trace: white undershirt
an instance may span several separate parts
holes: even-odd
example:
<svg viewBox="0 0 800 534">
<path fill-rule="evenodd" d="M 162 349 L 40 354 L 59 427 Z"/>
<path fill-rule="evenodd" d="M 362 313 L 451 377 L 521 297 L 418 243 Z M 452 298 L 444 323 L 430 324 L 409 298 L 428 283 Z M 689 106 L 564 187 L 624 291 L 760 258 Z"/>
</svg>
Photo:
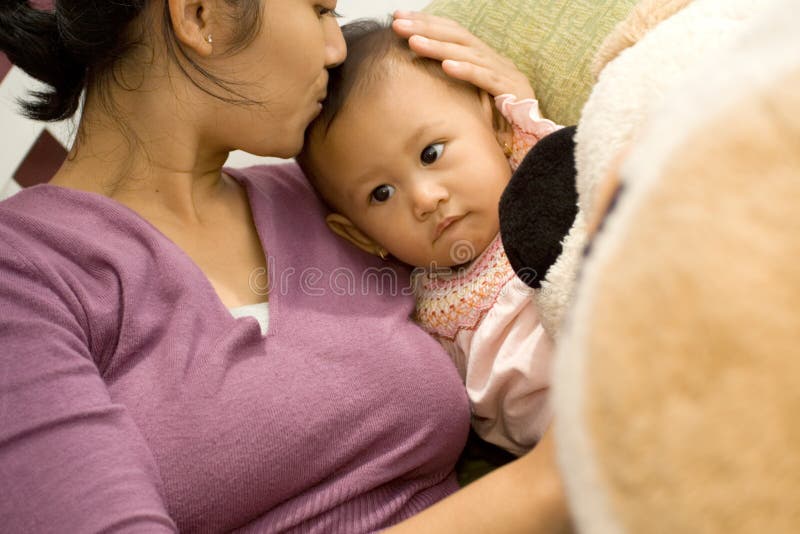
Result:
<svg viewBox="0 0 800 534">
<path fill-rule="evenodd" d="M 269 321 L 269 309 L 268 302 L 263 302 L 228 309 L 234 318 L 247 317 L 252 317 L 256 319 L 259 324 L 262 335 L 267 333 Z"/>
</svg>

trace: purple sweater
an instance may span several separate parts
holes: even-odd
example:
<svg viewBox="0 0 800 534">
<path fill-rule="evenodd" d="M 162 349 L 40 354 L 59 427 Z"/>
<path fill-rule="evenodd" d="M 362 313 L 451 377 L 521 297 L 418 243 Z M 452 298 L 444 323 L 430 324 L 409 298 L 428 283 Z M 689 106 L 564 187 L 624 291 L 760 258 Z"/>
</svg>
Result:
<svg viewBox="0 0 800 534">
<path fill-rule="evenodd" d="M 322 207 L 294 164 L 230 172 L 246 186 L 270 271 L 270 325 L 264 337 L 253 318 L 233 319 L 200 269 L 174 244 L 134 212 L 103 196 L 44 185 L 25 190 L 0 204 L 0 523 L 7 532 L 185 531 L 210 532 L 237 529 L 248 532 L 365 532 L 380 529 L 414 514 L 457 489 L 452 469 L 465 441 L 469 424 L 468 402 L 457 371 L 439 345 L 408 319 L 415 303 L 406 286 L 407 273 L 388 270 L 385 264 L 338 240 L 324 225 Z"/>
</svg>

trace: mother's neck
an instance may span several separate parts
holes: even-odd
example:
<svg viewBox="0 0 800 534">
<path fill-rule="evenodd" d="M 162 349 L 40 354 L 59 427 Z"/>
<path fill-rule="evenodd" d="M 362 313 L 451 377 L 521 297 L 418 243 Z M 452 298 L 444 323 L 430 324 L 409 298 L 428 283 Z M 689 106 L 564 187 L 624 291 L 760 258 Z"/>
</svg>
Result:
<svg viewBox="0 0 800 534">
<path fill-rule="evenodd" d="M 202 98 L 198 99 L 196 92 L 183 84 L 151 82 L 129 91 L 116 87 L 109 92 L 110 98 L 101 102 L 97 95 L 88 93 L 76 140 L 68 158 L 50 182 L 56 185 L 89 191 L 109 196 L 138 211 L 159 212 L 184 220 L 200 218 L 199 211 L 204 202 L 212 199 L 231 186 L 230 181 L 223 179 L 221 169 L 229 152 L 223 147 L 215 147 L 204 134 L 202 110 Z"/>
</svg>

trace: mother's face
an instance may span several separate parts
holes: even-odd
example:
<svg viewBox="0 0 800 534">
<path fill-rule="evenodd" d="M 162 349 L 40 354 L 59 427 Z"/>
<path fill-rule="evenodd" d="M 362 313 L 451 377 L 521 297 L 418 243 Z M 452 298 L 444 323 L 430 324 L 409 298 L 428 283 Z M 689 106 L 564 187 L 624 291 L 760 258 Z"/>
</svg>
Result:
<svg viewBox="0 0 800 534">
<path fill-rule="evenodd" d="M 235 140 L 235 148 L 261 155 L 292 157 L 302 148 L 304 130 L 321 110 L 321 101 L 325 98 L 328 78 L 327 69 L 343 61 L 346 54 L 346 47 L 336 19 L 331 12 L 336 6 L 336 0 L 263 0 L 261 29 L 252 42 L 242 50 L 218 61 L 219 69 L 214 72 L 224 79 L 237 81 L 236 88 L 245 96 L 264 105 L 221 105 L 218 123 L 220 139 Z"/>
</svg>

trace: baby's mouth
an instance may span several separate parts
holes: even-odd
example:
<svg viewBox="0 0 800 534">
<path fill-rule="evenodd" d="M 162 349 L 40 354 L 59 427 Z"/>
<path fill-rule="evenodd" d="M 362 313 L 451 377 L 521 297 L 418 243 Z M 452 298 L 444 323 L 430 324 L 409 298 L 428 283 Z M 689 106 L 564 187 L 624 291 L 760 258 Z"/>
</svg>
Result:
<svg viewBox="0 0 800 534">
<path fill-rule="evenodd" d="M 450 226 L 464 217 L 464 215 L 459 215 L 457 216 L 449 216 L 442 219 L 436 227 L 434 235 L 434 241 L 438 240 L 441 236 Z"/>
</svg>

